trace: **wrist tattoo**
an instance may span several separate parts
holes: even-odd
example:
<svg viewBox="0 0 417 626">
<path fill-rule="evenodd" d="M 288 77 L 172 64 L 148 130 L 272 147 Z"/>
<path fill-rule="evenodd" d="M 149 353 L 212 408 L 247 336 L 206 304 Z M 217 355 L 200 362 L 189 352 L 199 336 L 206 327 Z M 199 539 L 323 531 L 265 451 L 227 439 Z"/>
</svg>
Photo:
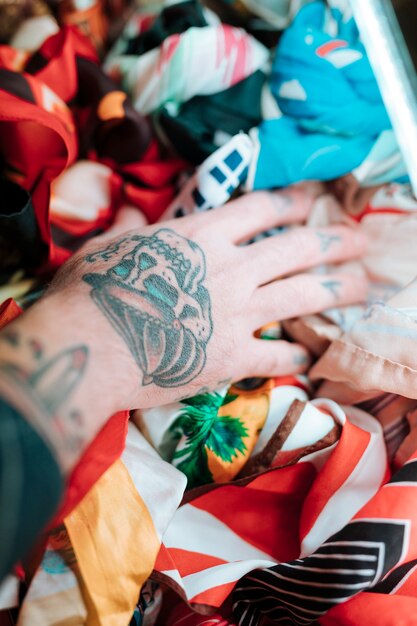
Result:
<svg viewBox="0 0 417 626">
<path fill-rule="evenodd" d="M 112 243 L 104 249 L 85 257 L 88 263 L 99 261 L 110 264 L 105 273 L 87 273 L 82 278 L 92 287 L 91 297 L 116 331 L 124 340 L 143 375 L 142 384 L 147 385 L 152 383 L 160 387 L 176 387 L 189 383 L 202 371 L 206 361 L 206 350 L 213 328 L 209 293 L 204 284 L 206 273 L 206 264 L 204 252 L 196 243 L 185 238 L 170 229 L 160 229 L 151 236 L 132 235 Z"/>
<path fill-rule="evenodd" d="M 79 411 L 73 407 L 64 410 L 63 405 L 68 401 L 83 378 L 87 364 L 89 351 L 85 344 L 66 349 L 49 358 L 45 358 L 43 345 L 36 339 L 24 339 L 16 330 L 6 331 L 1 335 L 1 339 L 18 350 L 28 350 L 28 366 L 22 367 L 9 360 L 0 361 L 0 376 L 8 390 L 13 389 L 19 392 L 16 398 L 16 405 L 29 422 L 49 440 L 55 449 L 64 460 L 81 449 L 85 439 L 83 429 L 84 421 Z M 34 367 L 30 366 L 30 361 L 34 362 Z"/>
</svg>

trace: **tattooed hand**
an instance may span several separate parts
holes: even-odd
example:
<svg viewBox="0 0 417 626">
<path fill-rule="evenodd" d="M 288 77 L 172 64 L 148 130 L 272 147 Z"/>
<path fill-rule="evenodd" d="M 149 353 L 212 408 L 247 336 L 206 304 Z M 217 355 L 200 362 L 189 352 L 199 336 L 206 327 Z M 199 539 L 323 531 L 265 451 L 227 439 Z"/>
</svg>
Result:
<svg viewBox="0 0 417 626">
<path fill-rule="evenodd" d="M 342 274 L 305 273 L 309 269 L 322 264 L 341 262 L 362 255 L 366 245 L 363 237 L 353 230 L 342 226 L 318 229 L 296 227 L 259 241 L 257 235 L 264 230 L 305 221 L 312 205 L 312 197 L 295 188 L 285 192 L 248 194 L 222 208 L 152 226 L 138 224 L 137 211 L 121 212 L 113 228 L 103 236 L 93 239 L 61 268 L 46 295 L 17 321 L 8 326 L 0 343 L 0 394 L 13 395 L 21 409 L 51 441 L 64 468 L 71 467 L 85 447 L 111 414 L 122 409 L 145 408 L 171 402 L 197 393 L 201 388 L 214 389 L 226 381 L 304 372 L 308 365 L 308 355 L 304 347 L 284 341 L 263 341 L 255 337 L 255 331 L 266 323 L 323 311 L 327 308 L 362 301 L 366 293 L 366 285 L 360 277 Z M 42 347 L 28 359 L 24 352 L 32 344 Z"/>
<path fill-rule="evenodd" d="M 245 377 L 279 375 L 304 371 L 308 362 L 307 352 L 302 346 L 281 341 L 267 342 L 255 338 L 254 332 L 265 323 L 322 311 L 327 308 L 364 300 L 366 285 L 361 278 L 342 274 L 328 275 L 303 273 L 308 269 L 323 263 L 336 263 L 359 256 L 367 244 L 359 233 L 345 227 L 314 229 L 300 227 L 246 246 L 241 245 L 265 229 L 303 221 L 311 208 L 312 199 L 298 189 L 280 193 L 258 193 L 247 195 L 218 210 L 122 233 L 127 223 L 116 225 L 116 235 L 98 238 L 90 242 L 62 271 L 56 282 L 55 291 L 69 294 L 73 292 L 88 297 L 97 314 L 90 313 L 100 341 L 108 341 L 118 355 L 114 362 L 118 370 L 125 370 L 127 379 L 120 393 L 120 406 L 145 407 L 166 403 L 194 393 L 203 386 L 214 389 L 223 378 L 237 380 Z"/>
</svg>

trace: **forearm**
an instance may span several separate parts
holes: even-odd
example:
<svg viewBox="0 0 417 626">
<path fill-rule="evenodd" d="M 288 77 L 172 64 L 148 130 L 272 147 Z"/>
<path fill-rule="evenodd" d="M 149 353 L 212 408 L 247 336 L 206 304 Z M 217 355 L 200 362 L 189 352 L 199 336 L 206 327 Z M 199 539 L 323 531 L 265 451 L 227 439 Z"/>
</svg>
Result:
<svg viewBox="0 0 417 626">
<path fill-rule="evenodd" d="M 129 364 L 122 366 L 124 348 L 113 333 L 108 333 L 105 322 L 89 299 L 86 288 L 84 295 L 81 288 L 77 295 L 54 293 L 49 294 L 0 332 L 0 478 L 0 581 L 20 558 L 25 556 L 55 514 L 64 494 L 66 476 L 77 462 L 85 449 L 109 417 L 123 406 L 124 398 L 123 389 L 128 378 Z"/>
<path fill-rule="evenodd" d="M 0 333 L 0 396 L 20 413 L 45 441 L 55 456 L 63 473 L 67 473 L 78 460 L 83 451 L 111 414 L 122 408 L 128 408 L 128 404 L 123 406 L 124 395 L 123 389 L 130 377 L 125 367 L 119 365 L 126 361 L 120 353 L 124 348 L 113 334 L 109 332 L 94 305 L 82 291 L 77 296 L 56 294 L 48 295 Z"/>
</svg>

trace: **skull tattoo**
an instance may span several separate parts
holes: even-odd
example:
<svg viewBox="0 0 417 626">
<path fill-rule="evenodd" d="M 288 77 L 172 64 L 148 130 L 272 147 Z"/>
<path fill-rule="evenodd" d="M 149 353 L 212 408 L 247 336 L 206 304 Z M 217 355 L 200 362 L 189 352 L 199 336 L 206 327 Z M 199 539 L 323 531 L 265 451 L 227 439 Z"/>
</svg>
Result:
<svg viewBox="0 0 417 626">
<path fill-rule="evenodd" d="M 91 296 L 95 302 L 127 344 L 143 374 L 143 385 L 154 383 L 161 387 L 175 387 L 188 383 L 200 373 L 206 361 L 206 347 L 212 333 L 211 307 L 209 294 L 203 283 L 206 271 L 204 253 L 198 245 L 169 229 L 160 229 L 151 236 L 131 236 L 110 245 L 104 250 L 86 257 L 87 262 L 101 261 L 110 262 L 116 255 L 128 250 L 105 274 L 90 273 L 83 276 L 84 281 L 92 286 Z"/>
</svg>

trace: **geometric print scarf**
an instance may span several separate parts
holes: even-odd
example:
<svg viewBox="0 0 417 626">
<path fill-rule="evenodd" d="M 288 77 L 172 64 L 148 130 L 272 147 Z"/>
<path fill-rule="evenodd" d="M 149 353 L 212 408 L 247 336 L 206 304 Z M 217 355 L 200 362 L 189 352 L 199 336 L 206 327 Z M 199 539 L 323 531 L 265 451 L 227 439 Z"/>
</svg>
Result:
<svg viewBox="0 0 417 626">
<path fill-rule="evenodd" d="M 333 535 L 310 556 L 249 573 L 236 586 L 233 596 L 233 611 L 239 626 L 254 626 L 267 622 L 306 626 L 315 622 L 332 608 L 348 601 L 361 592 L 370 590 L 374 593 L 392 594 L 417 564 L 417 453 L 376 494 L 343 529 Z"/>
</svg>

